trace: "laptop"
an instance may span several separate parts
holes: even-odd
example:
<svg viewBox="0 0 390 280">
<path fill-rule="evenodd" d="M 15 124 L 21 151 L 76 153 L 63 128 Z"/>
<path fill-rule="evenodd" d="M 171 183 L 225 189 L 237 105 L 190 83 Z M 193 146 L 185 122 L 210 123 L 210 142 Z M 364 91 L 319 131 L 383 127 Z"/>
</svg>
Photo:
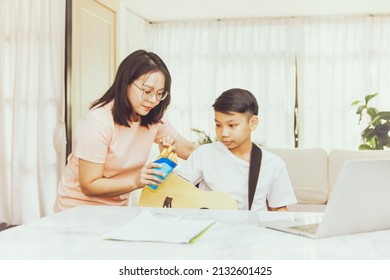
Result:
<svg viewBox="0 0 390 280">
<path fill-rule="evenodd" d="M 381 230 L 390 229 L 390 159 L 350 160 L 345 162 L 331 194 L 323 215 L 317 216 L 312 216 L 307 219 L 299 219 L 261 223 L 265 227 L 281 231 L 312 238 L 320 238 Z"/>
</svg>

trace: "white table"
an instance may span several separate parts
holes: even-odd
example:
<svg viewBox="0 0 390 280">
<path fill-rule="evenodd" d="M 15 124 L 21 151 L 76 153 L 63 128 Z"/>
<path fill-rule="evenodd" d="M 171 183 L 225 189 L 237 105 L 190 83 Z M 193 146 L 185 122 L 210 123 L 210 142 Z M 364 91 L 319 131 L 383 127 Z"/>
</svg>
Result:
<svg viewBox="0 0 390 280">
<path fill-rule="evenodd" d="M 321 239 L 315 240 L 272 230 L 258 225 L 262 221 L 314 215 L 314 213 L 290 213 L 207 210 L 195 209 L 173 209 L 126 207 L 88 206 L 81 206 L 43 218 L 31 223 L 0 232 L 0 259 L 6 260 L 25 259 L 65 259 L 89 259 L 93 260 L 104 259 L 135 259 L 139 260 L 160 259 L 173 260 L 177 259 L 186 260 L 195 259 L 199 260 L 258 259 L 288 260 L 325 259 L 390 259 L 390 230 Z M 180 244 L 149 242 L 131 242 L 106 240 L 102 238 L 103 234 L 130 222 L 141 211 L 150 211 L 153 215 L 172 216 L 178 216 L 195 219 L 215 219 L 219 222 L 209 231 L 193 244 Z"/>
</svg>

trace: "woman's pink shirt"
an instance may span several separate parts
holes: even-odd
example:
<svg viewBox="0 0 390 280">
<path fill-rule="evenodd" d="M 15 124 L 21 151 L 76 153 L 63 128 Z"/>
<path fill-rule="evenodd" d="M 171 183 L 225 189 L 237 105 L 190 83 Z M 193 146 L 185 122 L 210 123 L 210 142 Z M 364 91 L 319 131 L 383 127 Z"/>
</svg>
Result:
<svg viewBox="0 0 390 280">
<path fill-rule="evenodd" d="M 114 176 L 127 177 L 130 183 L 131 178 L 137 176 L 141 169 L 145 165 L 152 147 L 153 143 L 157 143 L 157 139 L 166 136 L 176 137 L 177 132 L 167 120 L 163 118 L 163 123 L 151 125 L 147 128 L 142 126 L 138 123 L 131 123 L 131 127 L 127 127 L 115 124 L 111 110 L 113 104 L 109 104 L 103 107 L 93 109 L 86 114 L 79 122 L 77 126 L 73 143 L 73 151 L 68 158 L 68 163 L 65 168 L 61 181 L 59 183 L 57 197 L 54 208 L 56 212 L 80 205 L 101 205 L 124 206 L 128 204 L 130 193 L 109 197 L 88 196 L 83 193 L 80 187 L 79 180 L 79 158 L 91 162 L 104 164 L 103 178 L 110 178 Z"/>
</svg>

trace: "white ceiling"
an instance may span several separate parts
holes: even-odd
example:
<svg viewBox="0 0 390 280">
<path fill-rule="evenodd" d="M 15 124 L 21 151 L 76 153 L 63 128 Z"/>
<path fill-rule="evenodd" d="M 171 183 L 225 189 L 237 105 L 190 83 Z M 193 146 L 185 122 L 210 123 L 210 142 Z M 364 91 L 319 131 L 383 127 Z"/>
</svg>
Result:
<svg viewBox="0 0 390 280">
<path fill-rule="evenodd" d="M 150 22 L 157 22 L 187 20 L 212 19 L 247 18 L 266 17 L 287 17 L 349 15 L 390 14 L 390 0 L 119 0 L 126 5 L 128 9 L 146 20 Z"/>
</svg>

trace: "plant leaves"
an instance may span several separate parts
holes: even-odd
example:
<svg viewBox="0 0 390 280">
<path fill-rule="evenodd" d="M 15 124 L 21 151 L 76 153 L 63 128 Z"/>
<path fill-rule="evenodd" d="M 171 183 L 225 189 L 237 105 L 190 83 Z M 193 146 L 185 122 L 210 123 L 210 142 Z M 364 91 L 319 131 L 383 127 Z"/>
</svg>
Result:
<svg viewBox="0 0 390 280">
<path fill-rule="evenodd" d="M 355 106 L 359 104 L 359 103 L 363 101 L 357 100 L 355 102 L 354 100 L 351 104 L 351 106 Z"/>
<path fill-rule="evenodd" d="M 370 94 L 365 97 L 365 101 L 366 105 L 367 105 L 369 101 L 373 98 L 379 94 L 377 93 L 372 93 L 374 94 Z"/>
<path fill-rule="evenodd" d="M 209 136 L 208 134 L 201 130 L 200 129 L 192 128 L 191 131 L 195 132 L 198 136 L 199 137 L 199 141 L 197 143 L 201 145 L 209 143 L 211 143 L 213 142 Z"/>
<path fill-rule="evenodd" d="M 377 116 L 379 112 L 378 109 L 377 109 L 373 107 L 369 107 L 371 108 L 367 108 L 367 113 L 371 118 L 372 119 Z"/>
<path fill-rule="evenodd" d="M 360 106 L 359 106 L 356 112 L 356 114 L 362 114 L 363 110 L 367 108 L 367 106 L 366 105 L 362 105 Z"/>
<path fill-rule="evenodd" d="M 377 125 L 374 130 L 375 134 L 378 135 L 379 138 L 384 138 L 388 137 L 388 134 L 390 130 L 390 127 L 385 124 L 379 124 L 381 125 Z M 386 142 L 387 144 L 387 141 Z"/>
<path fill-rule="evenodd" d="M 374 129 L 369 127 L 368 127 L 362 131 L 361 135 L 363 139 L 368 141 L 373 137 L 375 136 Z"/>
<path fill-rule="evenodd" d="M 383 120 L 390 121 L 390 111 L 383 111 L 379 112 L 379 114 Z"/>
<path fill-rule="evenodd" d="M 371 125 L 375 127 L 381 124 L 381 116 L 379 115 L 377 115 L 371 120 L 370 125 Z"/>
<path fill-rule="evenodd" d="M 365 99 L 365 105 L 360 105 L 355 113 L 359 115 L 359 125 L 364 115 L 368 115 L 371 119 L 370 123 L 368 125 L 361 133 L 362 140 L 362 144 L 359 146 L 359 150 L 382 150 L 386 147 L 390 147 L 390 111 L 380 111 L 373 107 L 368 107 L 368 104 L 371 99 L 378 95 L 378 93 L 374 93 L 366 96 Z M 356 106 L 361 103 L 355 101 L 350 105 Z"/>
<path fill-rule="evenodd" d="M 372 147 L 367 144 L 362 144 L 360 145 L 359 145 L 358 149 L 361 150 L 374 150 Z"/>
</svg>

